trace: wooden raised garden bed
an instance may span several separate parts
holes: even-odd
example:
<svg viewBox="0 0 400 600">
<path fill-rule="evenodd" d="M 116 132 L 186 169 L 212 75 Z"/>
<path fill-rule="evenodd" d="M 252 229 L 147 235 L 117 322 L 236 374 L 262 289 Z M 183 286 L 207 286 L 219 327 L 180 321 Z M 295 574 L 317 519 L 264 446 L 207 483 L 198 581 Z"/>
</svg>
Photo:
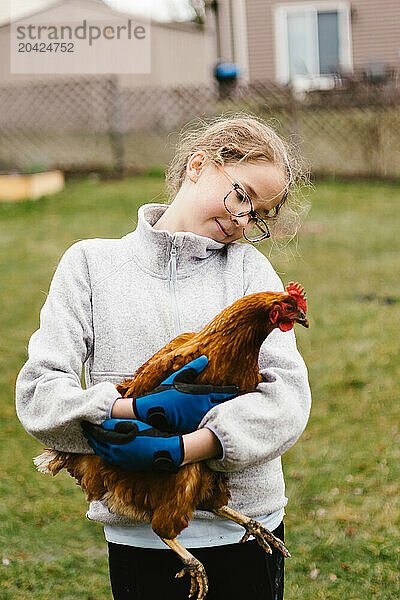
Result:
<svg viewBox="0 0 400 600">
<path fill-rule="evenodd" d="M 64 175 L 60 170 L 31 174 L 0 174 L 0 201 L 20 201 L 28 199 L 35 199 L 45 195 L 53 194 L 63 189 L 64 185 Z"/>
</svg>

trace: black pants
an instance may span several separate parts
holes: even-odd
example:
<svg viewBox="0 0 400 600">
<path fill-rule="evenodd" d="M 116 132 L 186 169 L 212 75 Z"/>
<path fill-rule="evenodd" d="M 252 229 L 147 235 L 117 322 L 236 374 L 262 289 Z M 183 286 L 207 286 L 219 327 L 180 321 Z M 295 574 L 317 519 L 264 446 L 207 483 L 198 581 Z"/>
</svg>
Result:
<svg viewBox="0 0 400 600">
<path fill-rule="evenodd" d="M 284 558 L 278 550 L 272 548 L 273 553 L 269 555 L 253 540 L 245 543 L 203 548 L 188 549 L 194 556 L 202 562 L 206 570 L 209 582 L 209 591 L 205 600 L 282 600 L 284 583 Z M 171 550 L 158 550 L 138 548 L 119 544 L 109 543 L 109 560 L 111 584 L 114 600 L 162 600 L 171 598 L 175 600 L 187 600 L 190 587 L 190 578 L 187 574 L 181 579 L 174 579 L 175 575 L 183 566 L 178 556 Z M 283 523 L 273 532 L 279 539 L 284 540 L 284 528 Z"/>
</svg>

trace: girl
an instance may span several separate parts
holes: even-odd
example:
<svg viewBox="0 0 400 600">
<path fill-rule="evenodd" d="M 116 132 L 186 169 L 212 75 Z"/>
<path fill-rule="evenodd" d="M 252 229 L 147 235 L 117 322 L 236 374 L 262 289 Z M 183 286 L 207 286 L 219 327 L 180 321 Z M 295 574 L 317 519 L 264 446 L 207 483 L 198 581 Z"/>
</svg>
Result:
<svg viewBox="0 0 400 600">
<path fill-rule="evenodd" d="M 80 241 L 69 248 L 60 261 L 41 315 L 40 327 L 29 342 L 29 358 L 17 378 L 17 413 L 26 430 L 45 445 L 64 451 L 87 453 L 92 451 L 80 428 L 83 420 L 107 427 L 110 417 L 145 421 L 145 412 L 128 400 L 119 398 L 114 385 L 129 376 L 162 346 L 182 332 L 199 330 L 221 310 L 244 295 L 260 291 L 283 291 L 282 283 L 267 259 L 251 243 L 269 237 L 269 226 L 276 222 L 292 182 L 292 168 L 285 145 L 270 127 L 252 117 L 220 119 L 184 136 L 168 175 L 173 197 L 172 204 L 146 204 L 139 209 L 137 229 L 121 239 L 96 239 Z M 165 413 L 173 412 L 186 428 L 182 447 L 171 448 L 171 455 L 175 466 L 207 459 L 210 468 L 228 473 L 232 508 L 256 519 L 282 539 L 285 495 L 280 456 L 295 443 L 307 424 L 310 407 L 310 392 L 304 363 L 297 350 L 293 332 L 273 331 L 260 350 L 260 370 L 263 380 L 253 393 L 238 396 L 204 397 L 199 414 L 197 395 L 167 397 Z M 244 532 L 240 526 L 197 510 L 195 517 L 178 538 L 205 565 L 210 585 L 208 600 L 220 598 L 277 600 L 283 598 L 283 557 L 275 548 L 270 556 L 254 541 L 237 544 Z M 188 581 L 172 577 L 180 565 L 179 560 L 154 534 L 149 525 L 126 520 L 108 511 L 105 503 L 92 502 L 86 517 L 104 524 L 108 543 L 111 584 L 115 600 L 152 600 L 159 597 L 187 598 Z M 154 437 L 146 441 L 146 450 L 130 447 L 127 459 L 132 468 L 150 465 L 162 438 Z M 88 388 L 83 390 L 79 382 L 83 364 Z M 157 406 L 159 398 L 149 397 L 147 407 Z M 237 243 L 243 236 L 249 243 Z"/>
</svg>

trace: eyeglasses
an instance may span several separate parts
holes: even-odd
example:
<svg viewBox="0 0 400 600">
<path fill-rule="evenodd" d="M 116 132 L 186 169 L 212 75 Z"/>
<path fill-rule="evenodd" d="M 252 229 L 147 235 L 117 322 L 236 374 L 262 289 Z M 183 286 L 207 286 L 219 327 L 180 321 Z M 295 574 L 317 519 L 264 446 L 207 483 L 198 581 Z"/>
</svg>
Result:
<svg viewBox="0 0 400 600">
<path fill-rule="evenodd" d="M 225 208 L 230 214 L 238 217 L 250 215 L 250 219 L 243 230 L 243 235 L 247 241 L 253 243 L 270 237 L 270 232 L 266 222 L 254 210 L 251 198 L 239 183 L 234 181 L 221 165 L 215 163 L 218 169 L 232 184 L 232 188 L 225 196 L 223 200 Z M 288 195 L 290 185 L 292 181 L 292 173 L 288 163 L 287 164 L 290 176 L 289 181 L 281 191 L 269 200 L 274 199 L 284 192 L 282 199 L 278 203 L 279 208 L 284 203 Z"/>
</svg>

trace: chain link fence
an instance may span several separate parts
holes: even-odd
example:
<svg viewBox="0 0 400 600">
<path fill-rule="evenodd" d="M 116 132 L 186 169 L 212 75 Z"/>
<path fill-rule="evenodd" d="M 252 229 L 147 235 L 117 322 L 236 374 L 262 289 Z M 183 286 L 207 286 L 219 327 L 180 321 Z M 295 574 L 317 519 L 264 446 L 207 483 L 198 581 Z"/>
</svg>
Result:
<svg viewBox="0 0 400 600">
<path fill-rule="evenodd" d="M 146 169 L 167 164 L 173 153 L 177 135 L 181 127 L 193 119 L 245 111 L 268 119 L 280 134 L 296 143 L 315 173 L 345 176 L 367 176 L 397 178 L 400 173 L 400 88 L 396 79 L 377 85 L 366 82 L 347 81 L 336 89 L 323 92 L 309 92 L 302 98 L 297 97 L 288 86 L 282 87 L 269 82 L 259 82 L 237 87 L 225 94 L 214 84 L 197 86 L 126 88 L 119 86 L 117 78 L 90 76 L 29 83 L 0 84 L 0 171 L 16 170 L 26 172 L 55 168 L 70 171 L 106 170 L 119 172 Z"/>
</svg>

